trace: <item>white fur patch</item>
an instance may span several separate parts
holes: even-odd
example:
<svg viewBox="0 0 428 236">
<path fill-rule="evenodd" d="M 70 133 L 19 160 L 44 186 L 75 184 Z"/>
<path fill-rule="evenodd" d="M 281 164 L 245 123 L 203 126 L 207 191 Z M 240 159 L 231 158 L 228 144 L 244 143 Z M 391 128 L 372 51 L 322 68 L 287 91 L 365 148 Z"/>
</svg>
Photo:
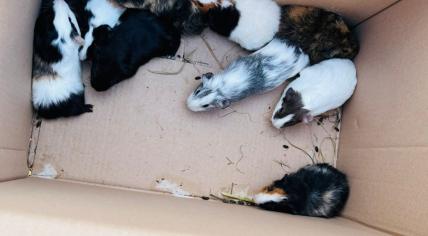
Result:
<svg viewBox="0 0 428 236">
<path fill-rule="evenodd" d="M 257 50 L 273 39 L 274 35 L 278 32 L 281 15 L 281 10 L 277 3 L 272 0 L 236 0 L 236 7 L 240 14 L 240 18 L 237 26 L 231 33 L 229 38 L 233 41 L 239 44 L 244 48 L 248 50 Z"/>
<path fill-rule="evenodd" d="M 182 189 L 181 186 L 168 180 L 164 179 L 157 181 L 156 187 L 155 188 L 161 191 L 170 193 L 175 196 L 178 197 L 188 197 L 192 195 L 188 192 Z"/>
<path fill-rule="evenodd" d="M 277 118 L 272 117 L 272 123 L 275 128 L 280 129 L 287 123 L 293 119 L 295 115 L 293 114 L 289 114 L 291 115 L 288 115 L 280 119 L 275 119 Z"/>
<path fill-rule="evenodd" d="M 287 197 L 283 195 L 281 195 L 277 193 L 272 194 L 264 193 L 259 193 L 254 196 L 254 199 L 255 203 L 259 205 L 262 204 L 270 202 L 273 202 L 278 203 L 286 199 L 287 199 Z"/>
<path fill-rule="evenodd" d="M 116 5 L 114 5 L 108 0 L 90 0 L 87 4 L 85 9 L 93 13 L 93 17 L 89 21 L 89 31 L 85 35 L 84 40 L 85 38 L 85 44 L 80 52 L 80 59 L 85 60 L 87 56 L 87 51 L 93 42 L 93 30 L 98 27 L 102 25 L 107 25 L 113 28 L 115 26 L 119 23 L 120 16 L 124 13 L 125 9 Z"/>
</svg>

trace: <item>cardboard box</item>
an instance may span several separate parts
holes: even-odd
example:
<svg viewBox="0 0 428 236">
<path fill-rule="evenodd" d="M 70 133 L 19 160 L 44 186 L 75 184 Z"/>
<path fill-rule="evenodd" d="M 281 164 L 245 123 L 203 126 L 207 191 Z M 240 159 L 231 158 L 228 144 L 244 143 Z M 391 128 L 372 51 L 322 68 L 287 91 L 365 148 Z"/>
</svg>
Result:
<svg viewBox="0 0 428 236">
<path fill-rule="evenodd" d="M 192 113 L 186 109 L 184 100 L 198 83 L 193 78 L 203 72 L 216 72 L 238 56 L 246 53 L 232 43 L 208 30 L 203 35 L 184 39 L 179 54 L 186 56 L 196 48 L 190 59 L 193 63 L 184 63 L 180 60 L 156 59 L 141 68 L 136 77 L 122 83 L 105 93 L 96 93 L 87 85 L 87 101 L 95 105 L 94 113 L 75 118 L 42 122 L 38 128 L 32 120 L 31 100 L 31 78 L 32 32 L 40 1 L 23 0 L 0 3 L 0 109 L 0 227 L 0 235 L 274 235 L 427 235 L 428 200 L 428 126 L 425 118 L 428 114 L 427 92 L 428 30 L 428 2 L 412 0 L 404 1 L 372 0 L 368 1 L 324 0 L 279 1 L 283 3 L 313 4 L 344 14 L 355 26 L 361 42 L 361 51 L 356 60 L 359 82 L 356 93 L 344 109 L 340 134 L 334 130 L 335 112 L 322 124 L 301 125 L 279 132 L 270 127 L 269 118 L 283 88 L 235 104 L 232 109 L 201 114 Z M 185 199 L 170 196 L 156 189 L 156 180 L 164 178 L 179 184 L 192 195 L 201 196 L 227 191 L 251 193 L 274 179 L 311 161 L 308 155 L 317 160 L 335 164 L 349 176 L 352 194 L 342 217 L 329 220 L 294 216 L 193 198 Z M 178 72 L 184 64 L 184 69 L 179 73 L 169 76 L 151 73 L 155 71 Z M 305 152 L 292 147 L 291 143 L 302 148 Z M 29 165 L 34 176 L 28 177 Z M 316 145 L 322 153 L 313 151 Z M 89 79 L 86 67 L 84 78 Z"/>
</svg>

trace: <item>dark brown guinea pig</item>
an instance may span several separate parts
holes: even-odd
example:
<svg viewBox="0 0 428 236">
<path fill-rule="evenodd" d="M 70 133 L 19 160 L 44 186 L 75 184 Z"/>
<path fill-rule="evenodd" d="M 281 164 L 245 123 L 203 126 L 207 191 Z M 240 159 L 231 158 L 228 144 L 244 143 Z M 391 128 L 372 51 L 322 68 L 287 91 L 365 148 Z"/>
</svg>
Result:
<svg viewBox="0 0 428 236">
<path fill-rule="evenodd" d="M 335 13 L 324 10 L 319 8 L 293 5 L 286 5 L 281 7 L 281 21 L 277 37 L 285 39 L 289 42 L 298 46 L 310 57 L 311 64 L 315 64 L 327 59 L 336 58 L 345 58 L 352 59 L 359 53 L 359 44 L 357 39 L 341 16 Z"/>
</svg>

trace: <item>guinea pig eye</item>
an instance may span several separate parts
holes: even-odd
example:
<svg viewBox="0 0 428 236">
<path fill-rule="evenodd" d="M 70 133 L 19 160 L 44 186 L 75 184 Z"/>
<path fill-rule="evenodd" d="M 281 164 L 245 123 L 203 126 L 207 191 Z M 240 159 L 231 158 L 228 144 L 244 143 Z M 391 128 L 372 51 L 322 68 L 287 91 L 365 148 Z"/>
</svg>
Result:
<svg viewBox="0 0 428 236">
<path fill-rule="evenodd" d="M 206 104 L 201 107 L 205 108 L 208 108 L 209 106 L 209 104 Z"/>
<path fill-rule="evenodd" d="M 195 95 L 198 95 L 199 94 L 201 90 L 199 90 L 199 89 L 195 91 Z"/>
</svg>

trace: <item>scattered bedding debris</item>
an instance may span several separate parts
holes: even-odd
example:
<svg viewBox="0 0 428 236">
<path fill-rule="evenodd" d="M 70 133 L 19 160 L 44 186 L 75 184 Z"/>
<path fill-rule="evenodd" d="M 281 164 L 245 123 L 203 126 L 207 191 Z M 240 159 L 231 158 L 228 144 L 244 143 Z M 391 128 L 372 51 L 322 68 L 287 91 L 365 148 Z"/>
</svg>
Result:
<svg viewBox="0 0 428 236">
<path fill-rule="evenodd" d="M 59 176 L 58 173 L 55 168 L 52 164 L 45 164 L 40 172 L 36 173 L 32 173 L 33 176 L 41 178 L 50 179 L 55 179 Z"/>
<path fill-rule="evenodd" d="M 157 184 L 156 184 L 155 188 L 160 191 L 170 193 L 174 196 L 178 197 L 187 198 L 192 197 L 192 195 L 188 192 L 182 189 L 182 186 L 180 185 L 165 179 L 161 179 L 156 181 Z"/>
</svg>

